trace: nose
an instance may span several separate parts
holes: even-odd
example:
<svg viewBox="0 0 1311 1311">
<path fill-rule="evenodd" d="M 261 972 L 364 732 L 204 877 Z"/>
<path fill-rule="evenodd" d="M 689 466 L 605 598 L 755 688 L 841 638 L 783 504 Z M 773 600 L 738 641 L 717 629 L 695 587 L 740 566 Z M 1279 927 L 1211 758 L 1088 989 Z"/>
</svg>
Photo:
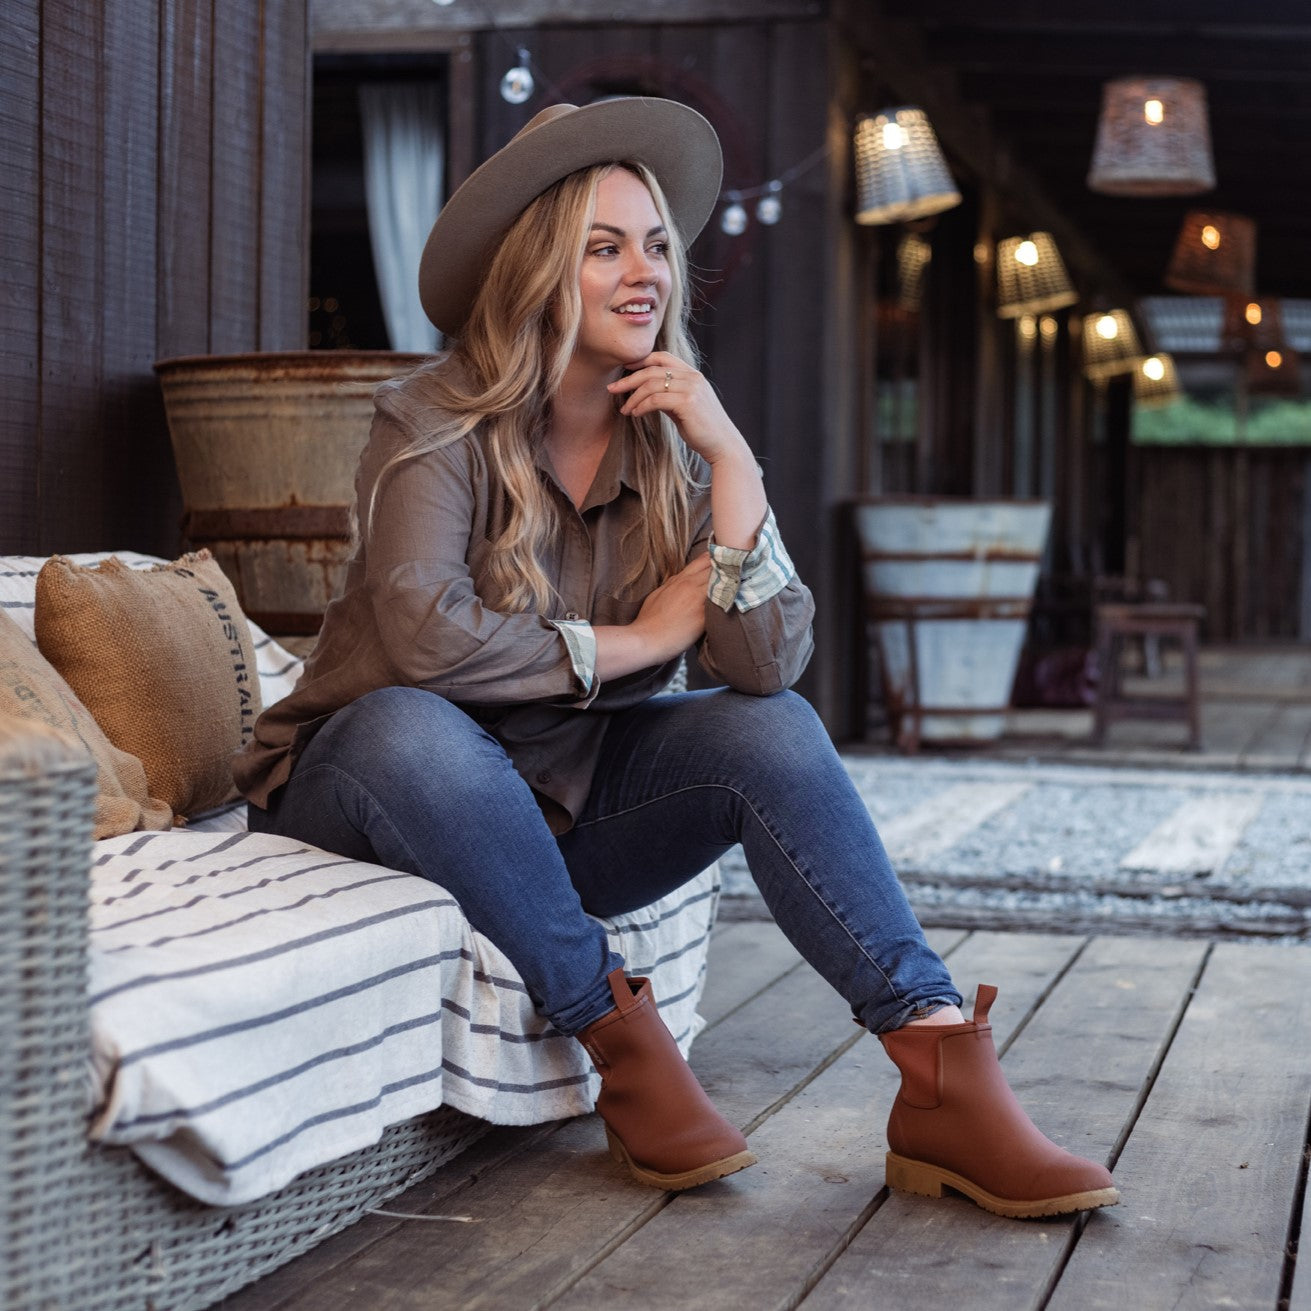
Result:
<svg viewBox="0 0 1311 1311">
<path fill-rule="evenodd" d="M 656 272 L 654 262 L 648 252 L 643 248 L 636 248 L 628 263 L 627 274 L 627 280 L 632 283 L 653 284 L 656 280 Z"/>
</svg>

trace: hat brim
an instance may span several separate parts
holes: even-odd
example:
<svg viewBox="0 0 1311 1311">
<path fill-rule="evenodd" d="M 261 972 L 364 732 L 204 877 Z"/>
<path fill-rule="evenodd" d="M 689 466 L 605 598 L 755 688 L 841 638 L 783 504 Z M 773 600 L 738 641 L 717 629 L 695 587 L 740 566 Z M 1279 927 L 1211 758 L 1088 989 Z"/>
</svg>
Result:
<svg viewBox="0 0 1311 1311">
<path fill-rule="evenodd" d="M 541 114 L 503 148 L 474 171 L 443 206 L 425 244 L 419 270 L 420 299 L 428 318 L 445 334 L 458 335 L 465 324 L 490 261 L 505 232 L 535 197 L 572 172 L 600 163 L 635 161 L 651 170 L 663 190 L 682 239 L 689 244 L 701 230 L 717 203 L 722 176 L 722 156 L 715 130 L 703 116 L 682 103 L 662 99 L 630 97 L 602 101 L 582 107 L 557 106 Z"/>
</svg>

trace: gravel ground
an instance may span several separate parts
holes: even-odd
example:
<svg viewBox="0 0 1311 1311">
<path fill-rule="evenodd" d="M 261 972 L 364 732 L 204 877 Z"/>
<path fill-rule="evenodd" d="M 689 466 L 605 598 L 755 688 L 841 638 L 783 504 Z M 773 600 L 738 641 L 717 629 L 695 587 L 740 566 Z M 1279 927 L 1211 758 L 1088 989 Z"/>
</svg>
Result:
<svg viewBox="0 0 1311 1311">
<path fill-rule="evenodd" d="M 891 853 L 912 904 L 925 924 L 1080 931 L 1160 932 L 1287 941 L 1311 941 L 1311 781 L 1290 776 L 1145 770 L 892 757 L 847 757 L 844 762 L 878 827 L 892 833 L 899 817 L 941 801 L 945 819 L 961 794 L 949 792 L 963 783 L 1012 786 L 1015 798 L 939 851 L 912 850 L 902 860 L 891 838 Z M 1251 810 L 1250 819 L 1219 848 L 1211 867 L 1180 869 L 1174 853 L 1166 851 L 1158 868 L 1122 861 L 1162 825 L 1178 825 L 1181 806 L 1206 816 L 1228 805 Z M 767 914 L 751 879 L 740 847 L 722 860 L 726 918 L 749 918 Z M 1176 835 L 1185 848 L 1195 839 L 1185 826 Z"/>
</svg>

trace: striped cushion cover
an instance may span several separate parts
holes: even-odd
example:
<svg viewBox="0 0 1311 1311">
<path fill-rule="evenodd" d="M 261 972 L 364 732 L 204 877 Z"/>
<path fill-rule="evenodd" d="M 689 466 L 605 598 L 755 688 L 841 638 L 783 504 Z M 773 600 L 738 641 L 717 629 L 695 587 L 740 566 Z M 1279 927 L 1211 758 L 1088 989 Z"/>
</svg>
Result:
<svg viewBox="0 0 1311 1311">
<path fill-rule="evenodd" d="M 449 893 L 420 878 L 353 861 L 271 835 L 180 832 L 123 835 L 97 843 L 93 878 L 91 1004 L 97 1108 L 91 1134 L 100 1141 L 130 1144 L 149 1165 L 193 1196 L 221 1205 L 242 1202 L 279 1188 L 299 1173 L 376 1140 L 385 1126 L 445 1104 L 498 1124 L 536 1123 L 588 1112 L 598 1086 L 580 1044 L 561 1036 L 537 1015 L 513 966 L 486 938 L 472 930 Z M 718 888 L 716 868 L 651 907 L 606 924 L 631 973 L 650 975 L 665 1020 L 685 1051 L 701 1023 L 696 1013 Z"/>
</svg>

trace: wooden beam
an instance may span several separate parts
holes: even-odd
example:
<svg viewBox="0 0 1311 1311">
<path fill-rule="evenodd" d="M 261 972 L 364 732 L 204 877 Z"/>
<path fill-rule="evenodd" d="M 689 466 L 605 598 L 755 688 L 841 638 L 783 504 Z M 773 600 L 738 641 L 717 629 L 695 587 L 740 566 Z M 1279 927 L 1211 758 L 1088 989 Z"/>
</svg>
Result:
<svg viewBox="0 0 1311 1311">
<path fill-rule="evenodd" d="M 1136 33 L 1155 27 L 1165 30 L 1185 31 L 1215 24 L 1235 29 L 1275 27 L 1308 33 L 1306 0 L 1249 0 L 1239 7 L 1230 0 L 1192 0 L 1184 7 L 1176 0 L 1142 0 L 1130 6 L 1123 0 L 1088 0 L 1062 14 L 1047 0 L 953 0 L 882 0 L 884 14 L 912 16 L 924 24 L 986 24 L 1003 27 L 1032 26 L 1063 27 L 1074 33 L 1096 28 L 1132 28 Z"/>
<path fill-rule="evenodd" d="M 826 7 L 824 0 L 662 0 L 658 6 L 647 0 L 453 0 L 448 4 L 425 0 L 317 0 L 312 7 L 312 37 L 315 49 L 344 48 L 337 44 L 349 34 L 367 32 L 413 37 L 419 33 L 452 33 L 494 29 L 511 30 L 547 25 L 711 23 L 793 21 L 822 17 Z"/>
</svg>

